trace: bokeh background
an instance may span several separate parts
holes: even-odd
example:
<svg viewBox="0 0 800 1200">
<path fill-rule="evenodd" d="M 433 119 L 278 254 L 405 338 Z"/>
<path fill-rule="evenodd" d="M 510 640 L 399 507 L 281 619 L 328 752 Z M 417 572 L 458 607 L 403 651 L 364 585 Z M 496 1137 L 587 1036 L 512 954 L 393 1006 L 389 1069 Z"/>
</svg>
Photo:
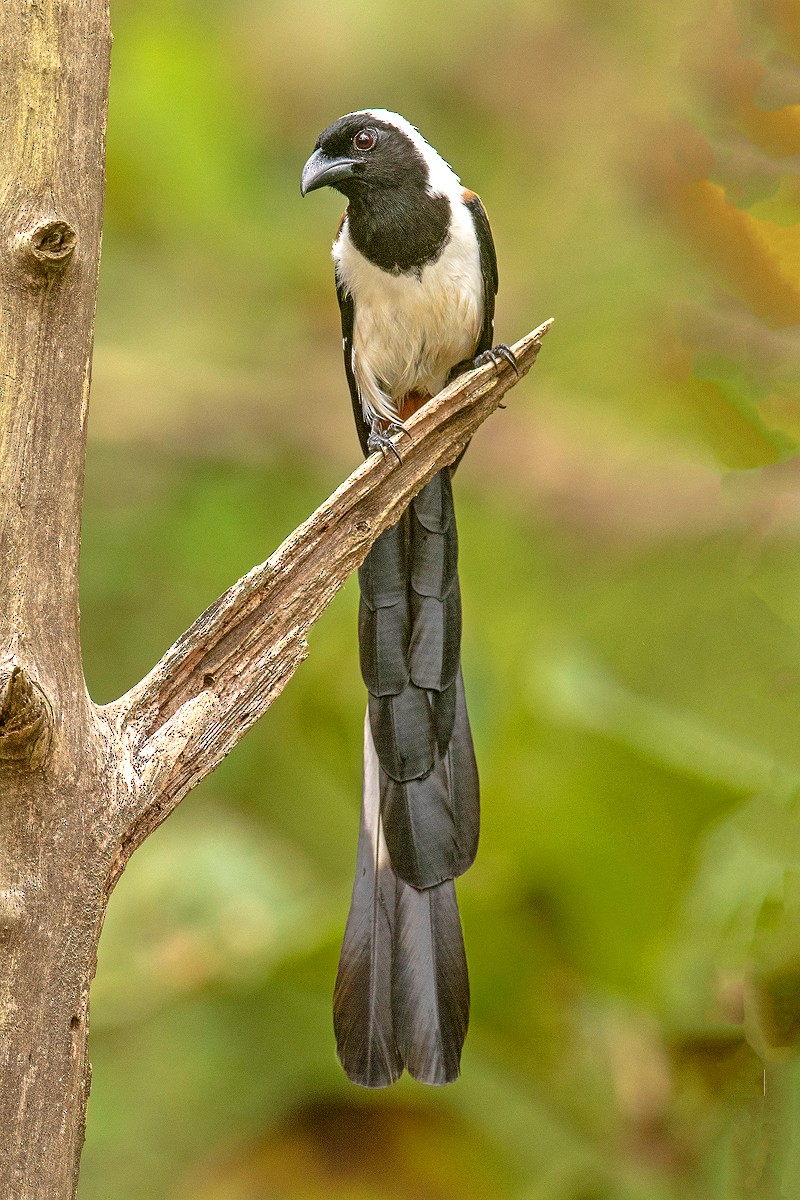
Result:
<svg viewBox="0 0 800 1200">
<path fill-rule="evenodd" d="M 350 1087 L 335 1061 L 329 1004 L 351 885 L 358 819 L 363 692 L 356 655 L 356 590 L 351 580 L 312 632 L 310 659 L 260 724 L 136 856 L 111 901 L 92 1003 L 93 1086 L 79 1200 L 469 1200 L 707 1200 L 800 1195 L 800 817 L 800 118 L 800 10 L 794 0 L 495 0 L 115 0 L 106 226 L 98 313 L 82 566 L 83 634 L 92 696 L 108 702 L 137 681 L 202 608 L 279 543 L 357 464 L 328 251 L 342 202 L 328 191 L 300 202 L 298 175 L 319 131 L 342 112 L 369 105 L 396 109 L 413 121 L 483 198 L 493 223 L 501 272 L 497 331 L 510 342 L 550 315 L 557 317 L 534 371 L 476 437 L 457 477 L 464 610 L 464 669 L 484 790 L 480 858 L 458 886 L 473 984 L 473 1013 L 460 1082 L 440 1092 L 406 1081 L 379 1095 Z"/>
</svg>

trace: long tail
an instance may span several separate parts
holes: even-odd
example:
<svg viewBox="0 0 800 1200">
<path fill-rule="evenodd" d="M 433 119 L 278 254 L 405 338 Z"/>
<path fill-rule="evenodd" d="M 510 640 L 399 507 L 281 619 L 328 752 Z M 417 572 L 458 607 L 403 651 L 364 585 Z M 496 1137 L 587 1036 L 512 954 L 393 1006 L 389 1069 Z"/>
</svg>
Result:
<svg viewBox="0 0 800 1200">
<path fill-rule="evenodd" d="M 378 539 L 359 573 L 362 595 L 359 626 L 362 671 L 369 694 L 365 739 L 363 803 L 355 882 L 334 995 L 334 1019 L 339 1057 L 352 1081 L 376 1088 L 393 1082 L 405 1066 L 416 1079 L 437 1085 L 456 1079 L 469 1015 L 469 983 L 453 879 L 474 861 L 479 831 L 479 786 L 460 668 L 461 605 L 457 574 L 457 539 L 449 469 L 444 469 L 418 494 L 399 523 Z"/>
</svg>

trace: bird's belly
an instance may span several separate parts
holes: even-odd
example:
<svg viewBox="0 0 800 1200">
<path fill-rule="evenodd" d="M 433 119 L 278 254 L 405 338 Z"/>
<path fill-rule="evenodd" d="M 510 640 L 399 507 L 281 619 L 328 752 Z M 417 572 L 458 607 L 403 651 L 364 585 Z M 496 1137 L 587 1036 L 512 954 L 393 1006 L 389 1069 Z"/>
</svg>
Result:
<svg viewBox="0 0 800 1200">
<path fill-rule="evenodd" d="M 397 419 L 397 403 L 411 391 L 434 395 L 445 385 L 451 368 L 474 353 L 482 322 L 483 294 L 477 254 L 463 262 L 450 244 L 436 262 L 427 265 L 421 273 L 389 274 L 360 257 L 352 278 L 342 277 L 354 298 L 353 369 L 366 416 L 370 411 L 389 419 Z"/>
<path fill-rule="evenodd" d="M 383 305 L 359 307 L 355 333 L 356 356 L 363 361 L 370 360 L 371 369 L 388 395 L 395 401 L 411 391 L 424 391 L 434 395 L 444 385 L 450 370 L 456 363 L 469 356 L 475 343 L 476 332 L 473 322 L 466 323 L 460 296 L 441 294 L 428 303 L 430 297 L 406 298 L 391 311 Z"/>
</svg>

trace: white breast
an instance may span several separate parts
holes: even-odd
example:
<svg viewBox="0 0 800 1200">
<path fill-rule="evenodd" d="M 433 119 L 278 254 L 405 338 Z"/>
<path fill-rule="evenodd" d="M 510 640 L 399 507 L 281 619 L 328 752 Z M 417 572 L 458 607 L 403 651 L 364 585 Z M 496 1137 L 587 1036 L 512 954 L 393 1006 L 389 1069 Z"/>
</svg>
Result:
<svg viewBox="0 0 800 1200">
<path fill-rule="evenodd" d="M 354 299 L 353 369 L 366 419 L 373 413 L 388 420 L 397 420 L 395 402 L 413 390 L 435 395 L 444 385 L 452 366 L 473 355 L 483 320 L 483 285 L 478 244 L 471 216 L 463 203 L 450 201 L 453 211 L 450 238 L 438 259 L 417 273 L 389 273 L 372 264 L 356 249 L 350 237 L 346 219 L 333 249 L 337 278 Z"/>
</svg>

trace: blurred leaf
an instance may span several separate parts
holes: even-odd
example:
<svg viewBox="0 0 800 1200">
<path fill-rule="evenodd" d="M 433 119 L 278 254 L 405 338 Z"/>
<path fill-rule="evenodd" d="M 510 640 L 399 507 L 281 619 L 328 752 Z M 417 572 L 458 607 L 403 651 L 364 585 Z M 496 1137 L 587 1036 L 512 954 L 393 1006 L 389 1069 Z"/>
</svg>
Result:
<svg viewBox="0 0 800 1200">
<path fill-rule="evenodd" d="M 118 884 L 107 915 L 101 946 L 101 969 L 93 994 L 97 1028 L 140 1020 L 183 995 L 217 985 L 246 989 L 259 982 L 276 964 L 330 935 L 322 892 L 308 864 L 296 850 L 278 844 L 264 829 L 229 810 L 206 809 L 202 821 L 171 820 L 138 854 Z"/>
<path fill-rule="evenodd" d="M 508 1168 L 492 1146 L 452 1114 L 391 1099 L 374 1106 L 356 1099 L 318 1102 L 291 1114 L 263 1144 L 247 1147 L 226 1166 L 204 1172 L 192 1172 L 188 1183 L 176 1193 L 179 1200 L 259 1200 L 268 1194 L 272 1200 L 322 1200 L 339 1197 L 343 1200 L 370 1200 L 373 1196 L 394 1200 L 417 1200 L 425 1195 L 441 1200 L 507 1195 Z"/>
<path fill-rule="evenodd" d="M 684 711 L 666 706 L 624 688 L 592 658 L 579 650 L 572 650 L 540 666 L 535 675 L 542 702 L 557 717 L 607 735 L 669 767 L 745 793 L 761 789 L 769 783 L 789 785 L 800 781 L 800 771 L 787 764 L 780 764 L 767 752 L 754 745 L 741 744 Z"/>
</svg>

